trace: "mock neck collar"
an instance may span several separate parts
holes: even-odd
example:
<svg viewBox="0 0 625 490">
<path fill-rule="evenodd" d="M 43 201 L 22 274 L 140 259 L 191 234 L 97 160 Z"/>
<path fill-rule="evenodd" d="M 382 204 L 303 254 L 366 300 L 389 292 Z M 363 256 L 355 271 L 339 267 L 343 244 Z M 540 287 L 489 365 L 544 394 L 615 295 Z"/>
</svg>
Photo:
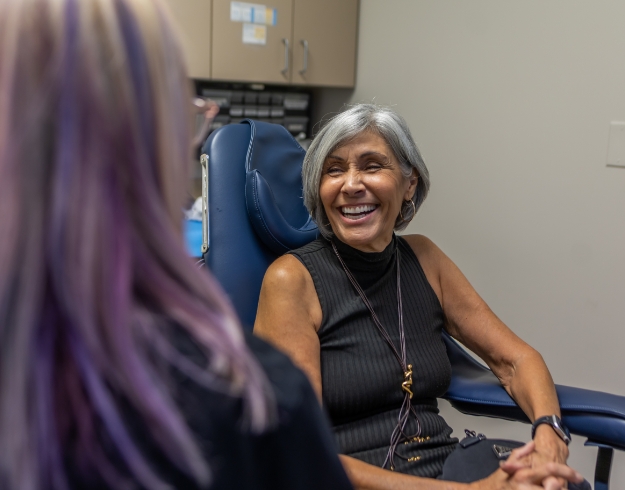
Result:
<svg viewBox="0 0 625 490">
<path fill-rule="evenodd" d="M 394 254 L 397 246 L 396 243 L 396 235 L 393 233 L 390 243 L 380 252 L 365 252 L 355 248 L 343 242 L 335 236 L 331 237 L 331 241 L 334 242 L 339 252 L 343 258 L 352 257 L 357 258 L 371 264 L 382 262 L 388 262 Z"/>
<path fill-rule="evenodd" d="M 391 241 L 383 251 L 379 252 L 364 252 L 344 243 L 335 236 L 331 238 L 344 262 L 363 288 L 366 289 L 377 281 L 394 267 L 397 247 L 397 239 L 394 232 Z"/>
</svg>

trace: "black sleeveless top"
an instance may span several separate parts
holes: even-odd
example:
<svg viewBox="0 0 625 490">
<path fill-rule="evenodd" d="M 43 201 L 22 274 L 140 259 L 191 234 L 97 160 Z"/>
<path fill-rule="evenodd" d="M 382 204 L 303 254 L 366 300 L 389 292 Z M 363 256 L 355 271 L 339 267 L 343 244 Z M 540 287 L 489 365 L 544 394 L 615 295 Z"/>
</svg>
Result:
<svg viewBox="0 0 625 490">
<path fill-rule="evenodd" d="M 347 278 L 327 239 L 320 238 L 292 252 L 311 273 L 323 314 L 319 331 L 323 403 L 329 414 L 342 453 L 378 466 L 383 464 L 404 396 L 401 385 L 404 379 L 400 365 L 373 322 L 369 311 Z M 430 285 L 413 251 L 403 238 L 394 236 L 386 250 L 379 253 L 364 253 L 333 238 L 344 261 L 362 288 L 397 349 L 400 349 L 397 308 L 396 251 L 401 254 L 401 283 L 407 363 L 413 365 L 412 403 L 417 412 L 422 427 L 420 438 L 399 445 L 395 458 L 395 471 L 432 478 L 440 475 L 444 461 L 455 447 L 458 440 L 450 437 L 452 430 L 439 414 L 436 398 L 445 394 L 450 382 L 451 368 L 441 334 L 444 323 L 444 316 L 439 300 Z M 413 435 L 417 430 L 417 422 L 411 419 L 404 433 Z"/>
</svg>

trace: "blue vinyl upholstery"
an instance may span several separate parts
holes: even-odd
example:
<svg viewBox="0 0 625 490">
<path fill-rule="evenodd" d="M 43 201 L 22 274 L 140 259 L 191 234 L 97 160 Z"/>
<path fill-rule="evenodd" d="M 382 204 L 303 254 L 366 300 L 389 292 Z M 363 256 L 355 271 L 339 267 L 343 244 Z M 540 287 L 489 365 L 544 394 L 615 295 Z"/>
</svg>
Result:
<svg viewBox="0 0 625 490">
<path fill-rule="evenodd" d="M 246 176 L 245 196 L 249 219 L 258 236 L 277 256 L 306 244 L 318 237 L 318 228 L 309 215 L 302 202 L 301 173 L 302 162 L 305 152 L 286 130 L 282 131 L 271 124 L 246 121 L 250 128 L 250 142 L 245 162 Z M 272 148 L 272 152 L 262 151 L 267 147 Z"/>
<path fill-rule="evenodd" d="M 452 366 L 452 382 L 444 397 L 457 409 L 465 414 L 487 416 L 529 423 L 527 417 L 502 387 L 494 374 L 464 351 L 448 334 L 443 333 Z M 556 385 L 557 392 L 562 412 L 562 419 L 572 433 L 588 438 L 591 442 L 605 445 L 625 451 L 625 397 L 601 392 L 560 385 Z"/>
<path fill-rule="evenodd" d="M 268 123 L 246 120 L 240 124 L 226 126 L 211 135 L 201 151 L 209 157 L 209 227 L 210 247 L 205 257 L 206 263 L 229 296 L 244 325 L 251 328 L 254 322 L 259 293 L 265 271 L 271 262 L 288 250 L 304 245 L 317 237 L 317 230 L 302 202 L 301 167 L 305 152 L 284 127 Z"/>
<path fill-rule="evenodd" d="M 204 145 L 203 152 L 209 156 L 209 226 L 210 248 L 203 258 L 230 298 L 244 325 L 253 326 L 262 279 L 269 264 L 287 250 L 301 246 L 317 236 L 316 228 L 303 205 L 300 173 L 304 152 L 282 126 L 247 120 L 240 124 L 226 126 L 214 132 Z M 598 445 L 602 448 L 598 462 L 604 466 L 613 449 L 625 450 L 625 397 L 565 386 L 557 386 L 564 421 L 572 433 L 587 437 L 589 445 Z M 448 335 L 443 334 L 452 366 L 452 382 L 445 397 L 463 413 L 528 422 L 527 418 L 505 391 L 491 371 L 477 362 Z M 596 479 L 596 488 L 608 488 L 609 463 Z"/>
</svg>

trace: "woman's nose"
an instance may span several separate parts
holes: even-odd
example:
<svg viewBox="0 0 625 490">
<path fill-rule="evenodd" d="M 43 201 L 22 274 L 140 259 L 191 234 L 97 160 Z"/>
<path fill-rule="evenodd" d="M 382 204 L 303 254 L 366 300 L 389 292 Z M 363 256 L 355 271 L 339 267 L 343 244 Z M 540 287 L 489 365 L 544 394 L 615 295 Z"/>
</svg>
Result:
<svg viewBox="0 0 625 490">
<path fill-rule="evenodd" d="M 350 195 L 358 193 L 364 191 L 364 187 L 363 183 L 361 179 L 361 173 L 356 169 L 351 168 L 345 173 L 345 177 L 342 190 Z"/>
</svg>

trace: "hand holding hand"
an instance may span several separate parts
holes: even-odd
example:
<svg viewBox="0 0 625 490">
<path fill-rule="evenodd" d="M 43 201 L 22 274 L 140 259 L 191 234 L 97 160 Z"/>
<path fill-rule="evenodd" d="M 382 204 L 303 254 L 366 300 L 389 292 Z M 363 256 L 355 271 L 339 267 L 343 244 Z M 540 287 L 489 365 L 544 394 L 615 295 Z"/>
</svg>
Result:
<svg viewBox="0 0 625 490">
<path fill-rule="evenodd" d="M 535 445 L 534 451 L 528 456 L 531 463 L 531 467 L 536 468 L 551 462 L 566 464 L 569 453 L 568 447 L 549 425 L 544 424 L 537 427 L 534 439 Z M 564 489 L 566 484 L 565 480 L 560 479 L 559 483 Z"/>
<path fill-rule="evenodd" d="M 538 465 L 538 457 L 533 456 L 537 453 L 535 441 L 531 441 L 525 445 L 513 451 L 507 461 L 501 463 L 501 469 L 486 479 L 476 483 L 481 484 L 475 488 L 482 490 L 537 490 L 541 489 L 550 490 L 559 490 L 566 487 L 566 481 L 579 483 L 583 480 L 582 476 L 571 468 L 560 462 L 548 461 Z"/>
</svg>

